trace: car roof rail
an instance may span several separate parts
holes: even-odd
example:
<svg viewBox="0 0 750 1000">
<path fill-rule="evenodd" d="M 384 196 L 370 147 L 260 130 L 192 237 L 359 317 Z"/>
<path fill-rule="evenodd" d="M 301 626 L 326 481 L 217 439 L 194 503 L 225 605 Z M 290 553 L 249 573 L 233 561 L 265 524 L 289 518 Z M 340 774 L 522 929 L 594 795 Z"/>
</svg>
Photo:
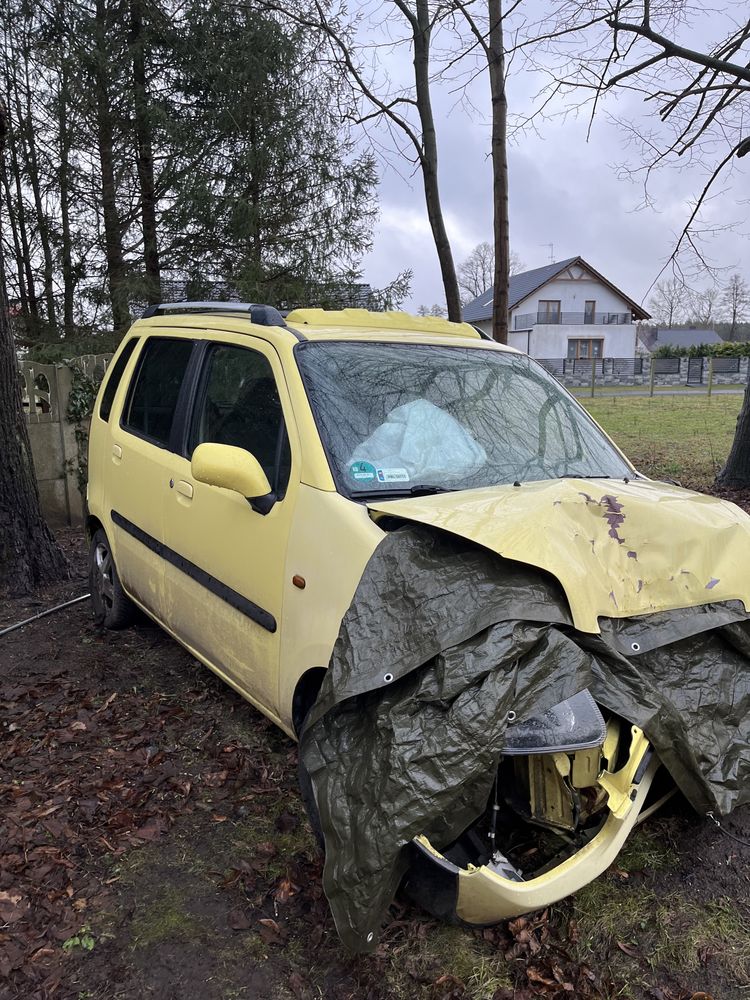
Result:
<svg viewBox="0 0 750 1000">
<path fill-rule="evenodd" d="M 189 301 L 155 304 L 147 306 L 142 315 L 142 319 L 169 313 L 212 312 L 232 312 L 248 314 L 252 323 L 265 326 L 276 326 L 285 328 L 286 324 L 283 316 L 276 308 L 270 305 L 229 301 L 217 301 Z"/>
</svg>

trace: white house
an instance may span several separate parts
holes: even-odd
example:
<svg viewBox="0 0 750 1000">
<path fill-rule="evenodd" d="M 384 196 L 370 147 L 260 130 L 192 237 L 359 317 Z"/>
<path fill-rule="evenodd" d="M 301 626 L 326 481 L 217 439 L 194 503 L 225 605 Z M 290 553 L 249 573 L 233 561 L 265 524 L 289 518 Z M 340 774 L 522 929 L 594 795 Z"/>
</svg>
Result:
<svg viewBox="0 0 750 1000">
<path fill-rule="evenodd" d="M 538 359 L 634 358 L 636 349 L 636 321 L 650 318 L 650 314 L 578 256 L 511 276 L 509 290 L 509 344 Z M 463 319 L 490 334 L 493 292 L 491 288 L 463 308 Z"/>
</svg>

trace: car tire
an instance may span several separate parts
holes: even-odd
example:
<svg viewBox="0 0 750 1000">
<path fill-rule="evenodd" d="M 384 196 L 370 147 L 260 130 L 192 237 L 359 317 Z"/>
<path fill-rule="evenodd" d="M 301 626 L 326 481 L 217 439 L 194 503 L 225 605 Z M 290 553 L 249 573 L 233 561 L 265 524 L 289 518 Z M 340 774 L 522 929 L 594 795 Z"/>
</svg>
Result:
<svg viewBox="0 0 750 1000">
<path fill-rule="evenodd" d="M 127 627 L 134 619 L 135 607 L 122 589 L 109 542 L 104 531 L 100 527 L 94 534 L 91 540 L 89 556 L 89 582 L 91 601 L 95 623 L 108 629 L 117 630 Z"/>
</svg>

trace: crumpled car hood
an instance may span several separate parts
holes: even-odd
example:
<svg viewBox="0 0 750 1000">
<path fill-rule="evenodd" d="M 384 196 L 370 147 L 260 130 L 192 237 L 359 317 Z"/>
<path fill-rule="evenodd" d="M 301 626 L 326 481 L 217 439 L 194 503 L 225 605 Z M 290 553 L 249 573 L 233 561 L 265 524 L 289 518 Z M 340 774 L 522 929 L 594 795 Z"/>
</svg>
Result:
<svg viewBox="0 0 750 1000">
<path fill-rule="evenodd" d="M 565 479 L 385 501 L 369 502 L 370 511 L 440 528 L 472 541 L 500 555 L 545 570 L 558 579 L 566 594 L 577 630 L 599 633 L 598 617 L 617 618 L 738 599 L 750 611 L 750 517 L 734 504 L 663 483 L 645 480 Z"/>
</svg>

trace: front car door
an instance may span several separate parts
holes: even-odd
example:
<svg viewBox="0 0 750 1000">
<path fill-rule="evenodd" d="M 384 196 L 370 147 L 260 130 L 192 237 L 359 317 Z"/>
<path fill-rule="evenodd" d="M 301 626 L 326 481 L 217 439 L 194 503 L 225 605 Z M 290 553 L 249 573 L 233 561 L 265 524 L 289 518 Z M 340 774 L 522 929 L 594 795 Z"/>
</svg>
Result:
<svg viewBox="0 0 750 1000">
<path fill-rule="evenodd" d="M 278 702 L 279 634 L 281 622 L 284 566 L 293 509 L 297 497 L 296 438 L 280 362 L 273 348 L 263 341 L 243 336 L 240 343 L 207 343 L 182 455 L 171 455 L 171 489 L 166 497 L 164 535 L 170 554 L 166 566 L 167 621 L 176 634 L 202 660 L 256 704 L 277 718 Z M 197 446 L 210 441 L 245 448 L 259 460 L 278 499 L 266 515 L 254 511 L 247 499 L 232 491 L 198 482 L 191 475 L 190 457 Z"/>
</svg>

